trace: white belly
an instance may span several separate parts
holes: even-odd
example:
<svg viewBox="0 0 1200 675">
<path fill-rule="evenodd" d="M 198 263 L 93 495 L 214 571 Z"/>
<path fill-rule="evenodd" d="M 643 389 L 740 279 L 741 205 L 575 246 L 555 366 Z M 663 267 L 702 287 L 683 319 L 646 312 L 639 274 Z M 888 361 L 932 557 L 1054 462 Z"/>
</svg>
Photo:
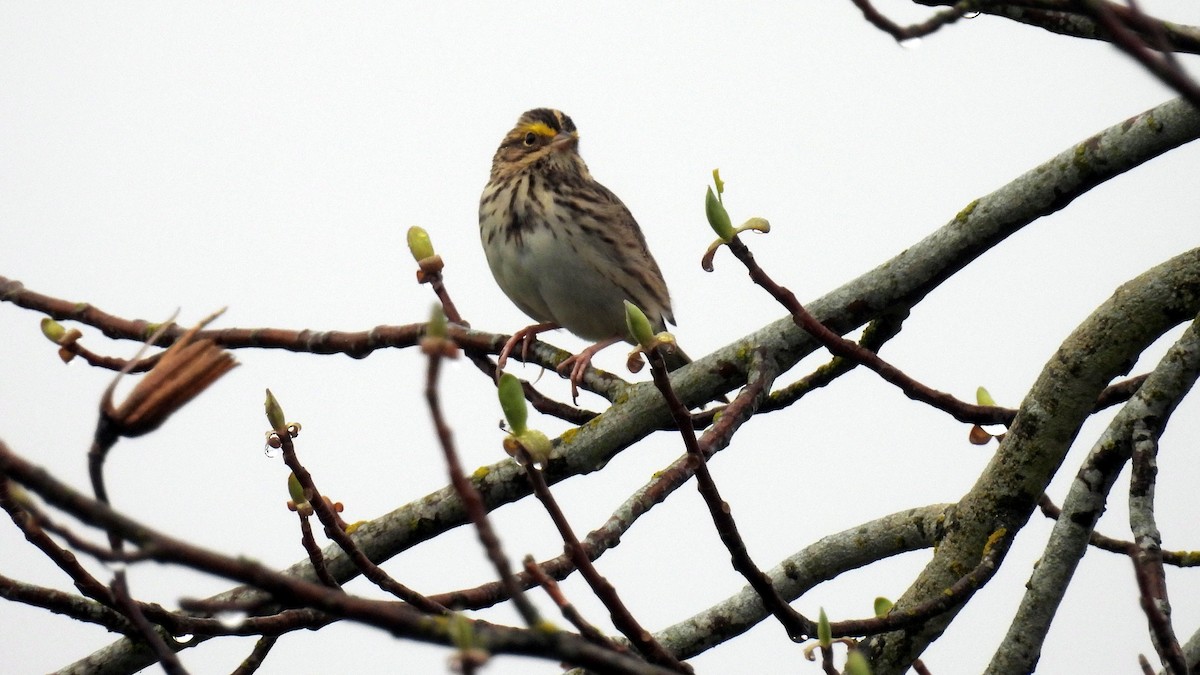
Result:
<svg viewBox="0 0 1200 675">
<path fill-rule="evenodd" d="M 614 279 L 607 278 L 606 273 L 598 269 L 600 262 L 580 254 L 564 234 L 555 235 L 545 226 L 525 232 L 518 246 L 515 240 L 501 243 L 502 234 L 498 235 L 492 246 L 485 246 L 489 265 L 501 289 L 524 312 L 536 321 L 552 321 L 582 338 L 597 341 L 613 337 L 625 337 L 624 306 L 625 295 Z"/>
</svg>

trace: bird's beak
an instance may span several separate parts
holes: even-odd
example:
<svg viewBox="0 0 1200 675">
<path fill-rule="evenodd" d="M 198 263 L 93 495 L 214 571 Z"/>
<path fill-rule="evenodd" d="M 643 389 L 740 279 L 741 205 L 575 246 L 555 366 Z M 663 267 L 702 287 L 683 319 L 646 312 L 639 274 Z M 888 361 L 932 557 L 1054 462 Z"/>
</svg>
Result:
<svg viewBox="0 0 1200 675">
<path fill-rule="evenodd" d="M 550 145 L 554 149 L 559 151 L 570 150 L 576 148 L 578 143 L 578 132 L 560 132 L 552 140 Z"/>
</svg>

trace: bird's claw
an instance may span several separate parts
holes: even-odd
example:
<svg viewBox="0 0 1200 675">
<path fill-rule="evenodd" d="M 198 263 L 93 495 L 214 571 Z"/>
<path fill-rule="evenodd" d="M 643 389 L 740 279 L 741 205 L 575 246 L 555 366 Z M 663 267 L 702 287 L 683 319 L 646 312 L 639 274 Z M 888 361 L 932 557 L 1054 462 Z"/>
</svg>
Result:
<svg viewBox="0 0 1200 675">
<path fill-rule="evenodd" d="M 573 404 L 577 403 L 578 395 L 578 386 L 585 374 L 587 369 L 590 365 L 591 355 L 586 351 L 579 354 L 570 356 L 559 364 L 555 370 L 562 376 L 567 377 L 570 383 L 572 400 Z"/>
<path fill-rule="evenodd" d="M 506 342 L 498 355 L 496 375 L 498 379 L 517 344 L 522 344 L 520 353 L 522 361 L 528 361 L 528 352 L 531 345 L 539 333 L 558 328 L 558 324 L 548 323 L 541 323 L 525 327 L 513 333 Z"/>
</svg>

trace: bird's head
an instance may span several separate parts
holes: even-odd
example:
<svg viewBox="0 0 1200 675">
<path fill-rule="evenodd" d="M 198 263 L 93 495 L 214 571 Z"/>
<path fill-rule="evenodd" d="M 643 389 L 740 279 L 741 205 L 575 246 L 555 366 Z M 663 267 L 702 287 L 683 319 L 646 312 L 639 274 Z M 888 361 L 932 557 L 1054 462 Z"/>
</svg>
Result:
<svg viewBox="0 0 1200 675">
<path fill-rule="evenodd" d="M 579 135 L 571 118 L 560 111 L 546 108 L 540 108 L 527 111 L 521 115 L 515 127 L 505 136 L 494 157 L 492 174 L 510 175 L 522 171 L 535 164 L 550 170 L 565 171 L 587 175 L 587 168 L 578 152 Z"/>
</svg>

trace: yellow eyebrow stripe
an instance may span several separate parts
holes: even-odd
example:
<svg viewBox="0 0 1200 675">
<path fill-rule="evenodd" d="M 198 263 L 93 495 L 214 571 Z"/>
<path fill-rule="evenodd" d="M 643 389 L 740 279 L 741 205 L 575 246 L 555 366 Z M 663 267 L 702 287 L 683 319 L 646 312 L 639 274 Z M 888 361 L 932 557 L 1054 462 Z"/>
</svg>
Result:
<svg viewBox="0 0 1200 675">
<path fill-rule="evenodd" d="M 550 126 L 543 122 L 535 122 L 524 125 L 522 129 L 527 132 L 531 132 L 540 136 L 553 137 L 557 134 Z"/>
</svg>

